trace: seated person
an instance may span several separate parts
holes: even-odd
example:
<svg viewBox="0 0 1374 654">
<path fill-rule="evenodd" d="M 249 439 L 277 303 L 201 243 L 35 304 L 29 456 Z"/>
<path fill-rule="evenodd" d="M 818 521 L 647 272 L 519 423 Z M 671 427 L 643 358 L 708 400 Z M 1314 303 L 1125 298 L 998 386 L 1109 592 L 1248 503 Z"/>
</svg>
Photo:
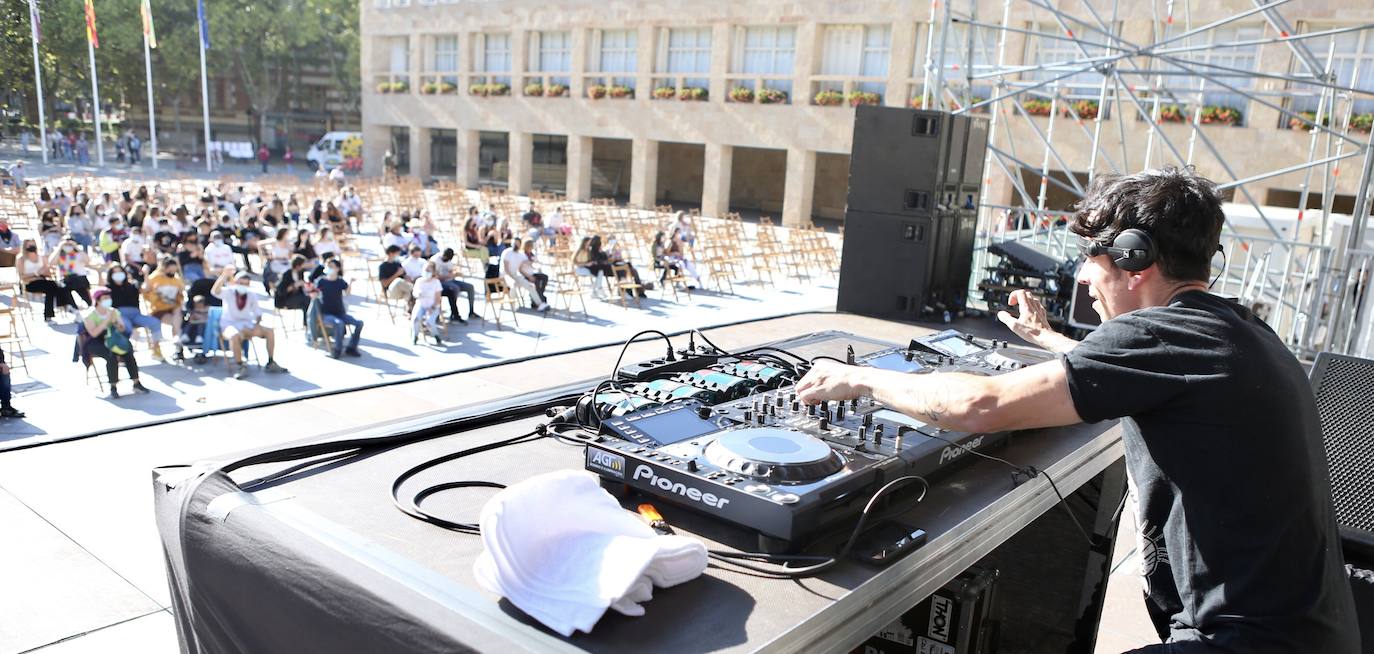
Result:
<svg viewBox="0 0 1374 654">
<path fill-rule="evenodd" d="M 122 332 L 127 331 L 119 313 L 113 306 L 113 301 L 107 289 L 100 288 L 95 290 L 91 298 L 96 302 L 82 318 L 83 331 L 79 332 L 81 338 L 80 345 L 80 357 L 88 368 L 92 358 L 105 358 L 111 399 L 118 399 L 119 393 L 117 389 L 118 375 L 118 364 L 122 361 L 128 370 L 133 390 L 140 393 L 149 393 L 139 380 L 139 372 L 132 350 L 121 354 L 113 353 L 106 344 L 106 330 L 112 329 Z"/>
<path fill-rule="evenodd" d="M 606 241 L 605 261 L 613 266 L 624 266 L 628 268 L 628 272 L 634 283 L 641 286 L 634 292 L 640 297 L 645 297 L 645 290 L 653 288 L 653 282 L 645 283 L 641 281 L 640 275 L 633 264 L 620 248 L 616 237 L 612 236 Z"/>
<path fill-rule="evenodd" d="M 439 334 L 438 323 L 441 307 L 442 285 L 435 274 L 435 263 L 426 261 L 421 275 L 414 284 L 413 293 L 415 300 L 412 311 L 412 343 L 417 344 L 422 327 L 433 337 L 436 345 L 444 345 L 443 341 Z"/>
<path fill-rule="evenodd" d="M 160 347 L 160 333 L 161 321 L 142 313 L 140 303 L 140 287 L 130 281 L 126 267 L 113 267 L 105 274 L 109 296 L 115 309 L 121 316 L 122 330 L 126 336 L 130 336 L 135 328 L 146 328 L 154 359 L 162 362 L 163 356 Z"/>
<path fill-rule="evenodd" d="M 274 306 L 279 309 L 301 310 L 303 322 L 305 320 L 304 311 L 308 308 L 310 299 L 308 295 L 310 288 L 310 282 L 305 278 L 306 272 L 306 258 L 300 255 L 294 255 L 292 260 L 290 269 L 283 273 L 276 286 L 274 293 Z"/>
<path fill-rule="evenodd" d="M 198 280 L 206 278 L 203 249 L 194 233 L 183 234 L 180 246 L 177 250 L 176 255 L 183 278 L 188 283 L 193 283 Z"/>
<path fill-rule="evenodd" d="M 429 259 L 435 266 L 437 275 L 443 288 L 443 295 L 448 298 L 450 309 L 450 319 L 465 325 L 466 321 L 459 315 L 457 303 L 458 294 L 463 293 L 467 295 L 469 308 L 468 315 L 472 316 L 474 312 L 475 290 L 473 285 L 462 280 L 455 274 L 454 263 L 455 253 L 452 248 L 447 248 L 442 252 Z"/>
<path fill-rule="evenodd" d="M 329 262 L 337 259 L 337 257 L 333 252 L 328 252 L 321 255 L 319 264 L 315 266 L 306 276 L 307 280 L 313 284 L 318 282 L 319 279 L 324 277 L 327 273 Z M 339 265 L 342 266 L 341 260 Z"/>
<path fill-rule="evenodd" d="M 152 317 L 171 327 L 173 339 L 176 344 L 175 360 L 180 361 L 185 359 L 180 338 L 181 325 L 183 315 L 181 306 L 184 300 L 185 284 L 178 274 L 178 264 L 176 258 L 165 256 L 158 267 L 148 277 L 143 286 L 142 293 L 150 308 Z"/>
<path fill-rule="evenodd" d="M 9 365 L 5 362 L 3 350 L 0 350 L 0 418 L 21 418 L 26 417 L 24 413 L 14 408 L 11 403 L 12 397 L 12 389 Z"/>
<path fill-rule="evenodd" d="M 17 232 L 12 230 L 7 217 L 0 217 L 0 267 L 8 267 L 13 266 L 21 251 L 22 239 Z"/>
<path fill-rule="evenodd" d="M 532 308 L 539 311 L 545 311 L 550 308 L 543 294 L 543 287 L 547 284 L 548 276 L 535 272 L 531 258 L 532 252 L 532 241 L 516 239 L 515 246 L 502 253 L 500 258 L 502 275 L 513 288 L 518 287 L 523 289 L 530 295 Z"/>
<path fill-rule="evenodd" d="M 88 307 L 92 305 L 86 255 L 75 241 L 69 238 L 60 244 L 58 248 L 49 259 L 49 265 L 57 269 L 57 278 L 61 280 L 61 284 L 68 292 L 80 297 Z"/>
<path fill-rule="evenodd" d="M 261 326 L 260 321 L 263 313 L 257 298 L 249 287 L 251 278 L 247 272 L 235 272 L 234 266 L 230 265 L 224 268 L 211 289 L 211 293 L 221 299 L 223 310 L 220 320 L 221 337 L 229 342 L 236 368 L 234 376 L 241 379 L 248 375 L 248 370 L 243 361 L 243 346 L 246 339 L 260 337 L 266 340 L 268 360 L 263 369 L 270 373 L 284 373 L 288 371 L 274 361 L 275 338 L 274 330 Z"/>
<path fill-rule="evenodd" d="M 412 293 L 413 284 L 406 279 L 405 271 L 399 261 L 400 247 L 392 244 L 386 248 L 387 259 L 378 266 L 378 278 L 386 297 L 392 300 L 406 300 L 408 313 L 413 305 Z"/>
<path fill-rule="evenodd" d="M 344 299 L 349 289 L 349 282 L 343 278 L 341 262 L 334 258 L 330 257 L 325 260 L 326 273 L 314 283 L 318 293 L 320 316 L 325 326 L 331 330 L 332 349 L 331 356 L 337 359 L 342 353 L 355 357 L 361 356 L 358 347 L 361 332 L 364 322 L 348 315 L 346 304 Z M 352 333 L 346 348 L 343 343 L 346 326 L 353 326 Z"/>
<path fill-rule="evenodd" d="M 206 295 L 194 295 L 189 301 L 185 316 L 180 343 L 186 346 L 201 345 L 200 351 L 194 356 L 194 363 L 203 365 L 206 361 L 204 340 L 210 305 Z"/>
<path fill-rule="evenodd" d="M 424 257 L 423 250 L 420 245 L 411 245 L 408 249 L 408 255 L 400 260 L 403 269 L 407 280 L 411 281 L 412 283 L 422 275 L 427 261 Z"/>
<path fill-rule="evenodd" d="M 30 239 L 23 242 L 23 253 L 16 262 L 16 269 L 21 283 L 27 292 L 43 294 L 44 301 L 44 321 L 52 321 L 55 317 L 55 305 L 75 307 L 70 288 L 60 285 L 51 278 L 51 266 L 38 255 L 38 248 L 35 242 Z"/>
<path fill-rule="evenodd" d="M 234 253 L 232 247 L 226 243 L 224 232 L 216 231 L 209 235 L 209 244 L 204 247 L 203 257 L 204 277 L 209 278 L 218 278 L 224 269 L 234 267 Z"/>
</svg>

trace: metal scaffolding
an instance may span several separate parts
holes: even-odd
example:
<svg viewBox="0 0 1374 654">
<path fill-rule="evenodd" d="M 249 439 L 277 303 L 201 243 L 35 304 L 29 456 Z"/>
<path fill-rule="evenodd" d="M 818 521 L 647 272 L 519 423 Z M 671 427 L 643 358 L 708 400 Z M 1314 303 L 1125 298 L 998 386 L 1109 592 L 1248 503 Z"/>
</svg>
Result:
<svg viewBox="0 0 1374 654">
<path fill-rule="evenodd" d="M 1374 254 L 1366 239 L 1374 158 L 1368 132 L 1351 131 L 1356 103 L 1374 98 L 1374 88 L 1359 88 L 1359 57 L 1348 77 L 1334 66 L 1337 36 L 1364 33 L 1374 39 L 1374 23 L 1298 32 L 1279 10 L 1289 0 L 1257 1 L 1245 10 L 1194 26 L 1192 0 L 1151 0 L 1151 40 L 1139 43 L 1123 37 L 1117 0 L 1025 0 L 1003 0 L 1000 23 L 979 21 L 977 0 L 932 0 L 921 96 L 923 105 L 961 113 L 986 111 L 991 113 L 971 299 L 982 271 L 992 263 L 988 244 L 1018 239 L 1062 260 L 1076 256 L 1076 240 L 1062 223 L 1067 212 L 1046 208 L 1050 186 L 1081 198 L 1086 186 L 1078 177 L 1132 171 L 1127 118 L 1139 118 L 1132 130 L 1147 129 L 1144 154 L 1136 153 L 1137 170 L 1169 165 L 1191 165 L 1202 152 L 1215 161 L 1214 179 L 1259 219 L 1260 233 L 1239 229 L 1229 214 L 1222 238 L 1227 257 L 1213 264 L 1219 279 L 1214 289 L 1256 309 L 1296 353 L 1307 358 L 1322 350 L 1371 356 L 1374 337 L 1367 288 L 1374 266 Z M 1304 152 L 1294 152 L 1291 160 L 1266 162 L 1267 172 L 1242 177 L 1215 142 L 1218 132 L 1204 128 L 1204 95 L 1210 92 L 1227 94 L 1278 112 L 1282 119 L 1309 133 Z M 1275 208 L 1262 205 L 1256 195 L 1258 182 L 1288 174 L 1301 174 L 1297 214 L 1286 234 Z M 1293 71 L 1249 69 L 1216 62 L 1238 49 L 1280 44 L 1293 54 Z M 1009 34 L 1072 47 L 1072 56 L 1017 66 L 1006 65 Z M 1343 160 L 1362 158 L 1350 224 L 1333 219 L 1332 205 Z M 1075 171 L 1056 140 L 1056 130 L 1080 133 L 1091 145 L 1086 170 Z M 1266 29 L 1260 37 L 1217 41 L 1219 27 L 1262 22 Z M 1189 126 L 1187 143 L 1180 148 L 1161 126 L 1166 113 Z M 1003 205 L 990 196 L 993 178 L 1004 175 L 1013 199 Z M 1035 119 L 1025 105 L 1030 99 L 1048 103 L 1049 121 Z M 1310 192 L 1319 183 L 1320 214 L 1306 215 Z M 1013 22 L 1013 6 L 1032 15 L 1031 30 Z M 1293 100 L 1316 98 L 1315 113 L 1297 111 Z M 1021 171 L 1036 171 L 1040 187 L 1027 189 Z M 1011 120 L 1034 136 L 1033 140 L 1013 138 Z M 1323 52 L 1312 52 L 1314 39 L 1328 40 Z M 973 94 L 979 86 L 992 89 L 985 100 Z M 1083 75 L 1095 78 L 1095 89 L 1082 84 Z M 1191 116 L 1181 117 L 1182 107 L 1191 107 Z M 1080 114 L 1090 106 L 1096 115 Z M 1099 7 L 1110 4 L 1107 17 Z"/>
</svg>

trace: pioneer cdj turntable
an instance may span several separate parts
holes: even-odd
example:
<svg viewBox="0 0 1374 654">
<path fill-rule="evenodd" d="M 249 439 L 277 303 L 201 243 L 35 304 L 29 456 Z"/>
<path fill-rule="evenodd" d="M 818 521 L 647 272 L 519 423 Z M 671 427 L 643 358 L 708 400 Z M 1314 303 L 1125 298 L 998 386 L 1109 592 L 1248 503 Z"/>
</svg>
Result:
<svg viewBox="0 0 1374 654">
<path fill-rule="evenodd" d="M 677 361 L 661 376 L 674 384 L 655 389 L 651 365 L 626 366 L 638 381 L 627 392 L 653 398 L 653 405 L 617 412 L 598 424 L 602 437 L 587 445 L 585 467 L 600 475 L 611 492 L 638 491 L 756 531 L 762 552 L 795 551 L 830 525 L 855 517 L 878 488 L 899 477 L 918 474 L 928 479 L 963 460 L 969 452 L 992 448 L 1009 435 L 952 432 L 939 429 L 865 398 L 803 406 L 787 376 L 761 360 L 724 356 L 711 358 L 705 370 L 687 371 Z M 1051 358 L 1045 353 L 977 339 L 950 330 L 912 341 L 907 347 L 891 347 L 853 359 L 856 364 L 915 374 L 943 371 L 1000 374 Z M 683 393 L 677 384 L 710 391 L 708 395 Z"/>
</svg>

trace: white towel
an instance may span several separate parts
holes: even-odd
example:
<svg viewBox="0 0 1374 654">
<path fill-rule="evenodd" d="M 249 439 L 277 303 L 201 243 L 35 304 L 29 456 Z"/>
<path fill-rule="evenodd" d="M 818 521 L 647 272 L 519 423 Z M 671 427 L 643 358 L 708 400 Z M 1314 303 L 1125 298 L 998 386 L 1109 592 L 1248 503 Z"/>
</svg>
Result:
<svg viewBox="0 0 1374 654">
<path fill-rule="evenodd" d="M 660 536 L 598 485 L 596 476 L 586 471 L 561 471 L 540 475 L 511 486 L 494 495 L 483 508 L 479 521 L 484 548 L 474 565 L 474 574 L 482 587 L 503 596 L 532 617 L 566 637 L 578 629 L 588 633 L 609 607 L 631 617 L 645 614 L 641 604 L 651 599 L 653 586 L 668 587 L 689 581 L 704 572 L 708 558 L 702 542 L 677 535 Z"/>
</svg>

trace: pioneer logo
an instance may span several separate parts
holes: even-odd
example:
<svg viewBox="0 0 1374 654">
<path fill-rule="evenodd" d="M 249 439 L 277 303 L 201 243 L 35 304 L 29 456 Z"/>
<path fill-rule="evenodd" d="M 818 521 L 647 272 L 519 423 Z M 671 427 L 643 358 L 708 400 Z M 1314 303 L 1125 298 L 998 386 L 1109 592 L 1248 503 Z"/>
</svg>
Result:
<svg viewBox="0 0 1374 654">
<path fill-rule="evenodd" d="M 680 495 L 692 500 L 714 508 L 723 508 L 730 500 L 708 492 L 704 493 L 696 488 L 690 487 L 681 482 L 674 482 L 666 478 L 657 476 L 649 466 L 640 463 L 634 472 L 633 480 L 646 479 L 650 485 L 662 490 Z"/>
<path fill-rule="evenodd" d="M 952 461 L 969 452 L 981 446 L 984 436 L 980 435 L 960 445 L 953 445 L 943 448 L 939 460 L 939 464 L 943 464 L 949 461 Z"/>
<path fill-rule="evenodd" d="M 948 644 L 951 640 L 951 627 L 953 603 L 951 599 L 937 594 L 931 597 L 932 602 L 927 634 Z"/>
<path fill-rule="evenodd" d="M 596 449 L 588 448 L 586 452 L 587 459 L 586 463 L 588 468 L 597 471 L 623 479 L 625 467 L 625 462 L 622 456 Z"/>
</svg>

